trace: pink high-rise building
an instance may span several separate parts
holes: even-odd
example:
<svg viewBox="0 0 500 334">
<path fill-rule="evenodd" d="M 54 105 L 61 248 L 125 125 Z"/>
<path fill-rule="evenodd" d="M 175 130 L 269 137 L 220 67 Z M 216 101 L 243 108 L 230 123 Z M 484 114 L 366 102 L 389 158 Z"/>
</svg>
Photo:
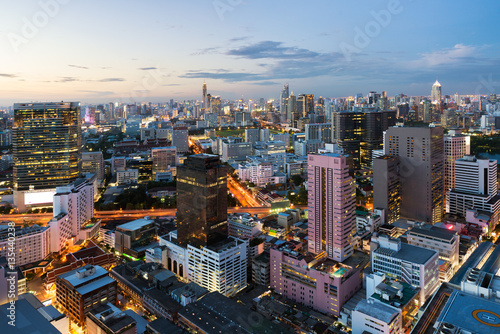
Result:
<svg viewBox="0 0 500 334">
<path fill-rule="evenodd" d="M 355 231 L 355 212 L 356 196 L 354 181 L 349 174 L 349 167 L 346 157 L 338 154 L 327 153 L 322 155 L 312 154 L 308 156 L 308 188 L 309 204 L 308 251 L 313 254 L 318 255 L 324 252 L 329 259 L 341 262 L 353 254 L 352 238 Z"/>
</svg>

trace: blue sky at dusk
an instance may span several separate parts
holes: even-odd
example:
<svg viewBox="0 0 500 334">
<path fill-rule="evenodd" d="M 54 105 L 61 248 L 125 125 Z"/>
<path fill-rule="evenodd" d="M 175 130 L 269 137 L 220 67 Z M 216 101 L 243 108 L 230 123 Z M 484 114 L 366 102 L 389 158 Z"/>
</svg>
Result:
<svg viewBox="0 0 500 334">
<path fill-rule="evenodd" d="M 428 95 L 433 82 L 438 78 L 442 85 L 444 94 L 500 94 L 500 55 L 498 19 L 500 1 L 469 1 L 387 0 L 330 1 L 196 0 L 186 1 L 154 0 L 135 1 L 127 0 L 56 0 L 22 1 L 0 0 L 0 105 L 7 105 L 16 101 L 75 100 L 88 103 L 97 102 L 126 101 L 129 97 L 149 101 L 200 99 L 202 82 L 206 80 L 210 94 L 227 98 L 277 98 L 284 83 L 288 83 L 295 94 L 310 93 L 327 97 L 339 97 L 384 90 L 389 94 Z"/>
</svg>

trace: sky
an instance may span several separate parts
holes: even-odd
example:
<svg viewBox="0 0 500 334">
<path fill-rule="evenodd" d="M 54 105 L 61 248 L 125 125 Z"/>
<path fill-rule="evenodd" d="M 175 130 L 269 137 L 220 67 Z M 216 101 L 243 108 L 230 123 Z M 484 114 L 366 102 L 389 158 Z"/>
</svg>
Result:
<svg viewBox="0 0 500 334">
<path fill-rule="evenodd" d="M 500 47 L 498 17 L 500 2 L 496 0 L 465 1 L 393 0 L 311 0 L 307 1 L 257 0 L 84 0 L 0 0 L 0 105 L 33 101 L 80 101 L 84 103 L 123 102 L 164 102 L 170 100 L 201 99 L 203 81 L 207 83 L 209 93 L 227 99 L 277 99 L 284 84 L 288 83 L 293 94 L 310 93 L 325 97 L 343 97 L 371 91 L 387 91 L 389 96 L 401 93 L 409 95 L 429 95 L 433 83 L 438 79 L 445 94 L 500 94 Z"/>
</svg>

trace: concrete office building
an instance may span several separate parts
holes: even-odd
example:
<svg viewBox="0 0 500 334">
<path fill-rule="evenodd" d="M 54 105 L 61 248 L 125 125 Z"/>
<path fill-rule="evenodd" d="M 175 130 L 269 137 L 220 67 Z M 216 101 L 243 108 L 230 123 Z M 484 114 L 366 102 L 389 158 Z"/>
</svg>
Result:
<svg viewBox="0 0 500 334">
<path fill-rule="evenodd" d="M 176 151 L 177 153 L 176 147 L 161 147 L 159 148 L 152 148 L 151 153 L 153 164 L 152 168 L 153 178 L 156 178 L 157 173 L 163 173 L 169 171 L 170 167 L 176 166 Z"/>
<path fill-rule="evenodd" d="M 260 130 L 258 129 L 245 129 L 245 142 L 253 143 L 252 144 L 252 145 L 258 141 L 259 141 L 260 134 Z"/>
<path fill-rule="evenodd" d="M 497 161 L 493 160 L 477 158 L 474 156 L 465 156 L 461 159 L 458 159 L 455 163 L 455 188 L 450 190 L 447 195 L 446 208 L 447 212 L 465 217 L 468 209 L 472 209 L 484 211 L 493 214 L 494 225 L 498 220 L 498 213 L 500 209 L 500 196 L 498 195 L 497 180 Z"/>
<path fill-rule="evenodd" d="M 355 232 L 355 191 L 354 180 L 349 174 L 349 167 L 346 156 L 330 153 L 319 155 L 312 154 L 308 156 L 309 167 L 308 171 L 309 215 L 308 249 L 310 253 L 317 254 L 325 252 L 330 259 L 341 262 L 353 254 L 352 238 Z"/>
<path fill-rule="evenodd" d="M 450 130 L 449 134 L 444 137 L 444 189 L 446 193 L 455 187 L 455 161 L 462 158 L 467 155 L 470 155 L 470 136 L 465 135 L 455 134 L 455 130 Z"/>
<path fill-rule="evenodd" d="M 104 162 L 103 155 L 101 151 L 96 152 L 82 152 L 82 173 L 91 173 L 96 174 L 97 179 L 100 181 L 104 181 L 104 166 L 105 168 Z"/>
<path fill-rule="evenodd" d="M 459 251 L 460 237 L 456 232 L 434 226 L 426 225 L 421 225 L 423 226 L 413 228 L 407 232 L 407 238 L 408 244 L 429 249 L 438 251 L 439 255 L 440 273 L 440 277 L 441 281 L 448 281 L 459 268 Z"/>
<path fill-rule="evenodd" d="M 174 127 L 172 131 L 172 146 L 176 147 L 177 151 L 178 152 L 182 152 L 182 153 L 190 151 L 189 150 L 189 144 L 188 140 L 189 136 L 187 127 Z"/>
<path fill-rule="evenodd" d="M 128 255 L 134 258 L 144 257 L 147 247 L 144 246 L 156 241 L 157 235 L 157 229 L 154 220 L 147 219 L 148 217 L 136 220 L 117 226 L 115 232 L 115 248 L 117 252 Z"/>
<path fill-rule="evenodd" d="M 371 239 L 371 265 L 374 272 L 385 273 L 389 278 L 397 279 L 414 286 L 420 288 L 420 302 L 423 304 L 439 286 L 439 255 L 437 251 L 402 243 L 400 239 L 396 239 L 385 235 L 374 235 Z"/>
<path fill-rule="evenodd" d="M 51 206 L 52 196 L 56 187 L 68 184 L 77 178 L 81 170 L 81 128 L 80 105 L 76 102 L 50 102 L 46 103 L 14 103 L 14 121 L 12 132 L 14 204 L 20 212 L 25 212 L 30 206 Z"/>
<path fill-rule="evenodd" d="M 305 134 L 306 140 L 318 140 L 322 141 L 326 143 L 331 143 L 332 141 L 332 124 L 330 123 L 317 123 L 313 124 L 306 124 L 305 127 Z"/>
<path fill-rule="evenodd" d="M 373 204 L 374 208 L 384 210 L 385 223 L 391 224 L 399 219 L 401 208 L 401 187 L 399 171 L 400 164 L 398 156 L 385 156 L 384 156 L 373 159 Z"/>
<path fill-rule="evenodd" d="M 435 223 L 441 221 L 443 215 L 444 197 L 444 185 L 443 170 L 444 166 L 443 129 L 439 127 L 391 127 L 386 131 L 384 139 L 384 155 L 397 156 L 400 164 L 399 172 L 401 187 L 401 217 L 431 223 Z"/>
<path fill-rule="evenodd" d="M 83 329 L 86 325 L 86 314 L 93 308 L 99 305 L 109 303 L 116 303 L 117 288 L 117 284 L 115 280 L 109 276 L 108 271 L 99 266 L 89 265 L 82 267 L 57 276 L 56 281 L 56 303 L 69 318 L 71 322 L 75 323 Z"/>
<path fill-rule="evenodd" d="M 229 141 L 222 141 L 222 148 L 221 161 L 225 162 L 229 162 L 245 160 L 248 155 L 249 157 L 252 153 L 252 144 L 245 142 L 237 143 Z"/>
<path fill-rule="evenodd" d="M 21 226 L 16 226 L 14 232 L 8 230 L 7 225 L 3 225 L 4 228 L 0 229 L 0 257 L 12 258 L 9 245 L 12 245 L 12 236 L 15 236 L 14 253 L 14 259 L 15 266 L 21 266 L 45 259 L 51 252 L 50 243 L 50 234 L 51 232 L 49 227 L 42 227 L 36 224 L 34 225 L 21 228 Z M 10 237 L 11 241 L 9 244 L 9 238 Z"/>
</svg>

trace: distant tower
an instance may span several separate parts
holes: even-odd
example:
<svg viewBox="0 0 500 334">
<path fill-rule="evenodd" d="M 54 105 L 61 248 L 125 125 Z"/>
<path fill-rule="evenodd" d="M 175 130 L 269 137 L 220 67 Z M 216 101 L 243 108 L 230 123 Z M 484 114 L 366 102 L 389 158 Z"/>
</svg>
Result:
<svg viewBox="0 0 500 334">
<path fill-rule="evenodd" d="M 286 114 L 287 112 L 287 106 L 289 95 L 289 87 L 288 83 L 286 84 L 285 84 L 281 92 L 280 99 L 280 113 L 282 114 Z"/>
<path fill-rule="evenodd" d="M 432 102 L 436 101 L 440 102 L 441 100 L 441 96 L 442 88 L 440 83 L 436 80 L 437 81 L 433 84 L 431 92 L 431 100 Z"/>
<path fill-rule="evenodd" d="M 202 101 L 203 103 L 202 107 L 205 111 L 207 108 L 207 85 L 204 81 L 203 86 L 203 90 L 202 88 L 203 94 L 203 99 Z"/>
</svg>

